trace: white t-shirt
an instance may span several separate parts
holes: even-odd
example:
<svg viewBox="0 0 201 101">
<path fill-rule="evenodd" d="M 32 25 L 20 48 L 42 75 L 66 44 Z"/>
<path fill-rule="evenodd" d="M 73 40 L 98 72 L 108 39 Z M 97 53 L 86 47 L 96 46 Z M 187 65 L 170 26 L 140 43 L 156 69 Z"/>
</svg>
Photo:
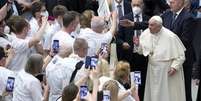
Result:
<svg viewBox="0 0 201 101">
<path fill-rule="evenodd" d="M 5 90 L 6 92 L 6 86 L 8 77 L 14 77 L 15 79 L 15 76 L 13 72 L 7 69 L 5 68 L 7 67 L 1 67 L 0 65 L 0 96 L 2 96 L 2 94 Z"/>
<path fill-rule="evenodd" d="M 101 44 L 104 43 L 110 44 L 110 43 L 112 39 L 112 33 L 109 31 L 105 33 L 97 33 L 92 30 L 88 28 L 84 28 L 86 29 L 81 29 L 79 37 L 82 38 L 84 38 L 88 43 L 89 48 L 88 50 L 88 54 L 86 55 L 91 56 L 92 56 L 96 54 L 97 51 L 101 48 Z"/>
<path fill-rule="evenodd" d="M 19 72 L 16 78 L 15 88 L 13 94 L 13 101 L 42 101 L 42 90 L 40 81 L 32 75 L 28 73 L 27 73 L 23 70 Z"/>
<path fill-rule="evenodd" d="M 68 46 L 73 47 L 73 44 L 75 39 L 70 36 L 70 34 L 61 30 L 59 31 L 53 36 L 52 40 L 51 45 L 53 44 L 53 40 L 59 40 L 59 46 L 63 45 L 67 45 L 67 47 L 70 47 Z"/>
<path fill-rule="evenodd" d="M 27 40 L 16 38 L 11 42 L 11 45 L 14 49 L 15 55 L 13 59 L 12 59 L 10 64 L 8 66 L 9 69 L 13 71 L 19 71 L 23 69 L 24 69 L 24 68 L 29 57 L 31 53 L 31 50 L 28 46 L 29 41 Z"/>
<path fill-rule="evenodd" d="M 117 81 L 119 88 L 119 93 L 118 91 L 119 94 L 127 92 L 126 91 L 126 90 L 122 84 L 121 84 Z M 127 96 L 127 97 L 122 100 L 123 101 L 135 101 L 135 99 L 130 95 Z"/>
<path fill-rule="evenodd" d="M 104 76 L 101 76 L 99 79 L 100 83 L 99 86 L 99 90 L 100 92 L 103 88 L 103 86 L 107 81 L 112 80 L 114 80 L 112 78 Z"/>
<path fill-rule="evenodd" d="M 62 89 L 64 75 L 63 74 L 63 68 L 62 70 L 61 65 L 63 62 L 63 58 L 62 58 L 57 55 L 56 55 L 47 66 L 46 68 L 46 72 L 47 82 L 49 86 L 50 90 L 49 101 L 57 101 L 55 100 L 59 98 L 58 97 L 62 95 L 62 91 L 63 87 Z"/>
</svg>

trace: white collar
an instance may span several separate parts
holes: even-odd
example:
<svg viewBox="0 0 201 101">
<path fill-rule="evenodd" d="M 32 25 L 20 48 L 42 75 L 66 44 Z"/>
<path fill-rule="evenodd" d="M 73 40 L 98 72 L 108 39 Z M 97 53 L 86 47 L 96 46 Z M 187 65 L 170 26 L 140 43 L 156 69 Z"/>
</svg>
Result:
<svg viewBox="0 0 201 101">
<path fill-rule="evenodd" d="M 176 12 L 177 16 L 179 15 L 184 8 L 185 7 L 182 8 L 178 11 Z"/>
</svg>

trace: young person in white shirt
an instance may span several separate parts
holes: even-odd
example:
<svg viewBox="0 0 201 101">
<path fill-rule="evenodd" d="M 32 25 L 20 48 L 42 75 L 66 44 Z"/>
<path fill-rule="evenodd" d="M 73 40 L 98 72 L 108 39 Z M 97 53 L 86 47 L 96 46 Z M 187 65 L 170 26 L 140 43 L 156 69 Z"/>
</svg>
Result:
<svg viewBox="0 0 201 101">
<path fill-rule="evenodd" d="M 91 29 L 86 28 L 88 29 L 81 30 L 79 37 L 84 39 L 87 40 L 88 44 L 89 44 L 89 48 L 88 55 L 91 56 L 96 55 L 96 52 L 101 48 L 101 44 L 104 43 L 108 44 L 109 45 L 112 39 L 112 38 L 115 34 L 117 23 L 116 24 L 117 16 L 116 12 L 113 12 L 112 14 L 113 22 L 112 20 L 112 25 L 109 31 L 108 32 L 104 32 L 105 28 L 105 24 L 106 25 L 103 17 L 94 16 L 91 20 Z"/>
<path fill-rule="evenodd" d="M 55 66 L 51 65 L 50 64 L 47 68 L 47 80 L 50 87 L 50 94 L 49 98 L 50 101 L 54 101 L 60 97 L 62 93 L 63 88 L 69 84 L 72 73 L 75 69 L 75 65 L 80 61 L 84 61 L 84 59 L 87 53 L 88 45 L 87 47 L 87 42 L 83 39 L 76 39 L 74 45 L 73 49 L 74 53 L 73 52 L 70 56 L 63 59 L 61 58 L 56 61 Z M 68 46 L 68 50 L 72 49 L 71 46 Z M 52 62 L 55 62 L 54 57 L 52 60 Z M 77 78 L 76 80 L 79 79 L 81 78 Z M 56 56 L 58 57 L 57 54 Z M 50 68 L 48 67 L 51 66 Z M 78 76 L 81 77 L 83 76 Z M 63 45 L 62 47 L 64 47 Z M 51 73 L 50 71 L 51 69 Z M 49 74 L 48 72 L 49 70 Z M 77 74 L 79 74 L 78 72 Z M 66 49 L 65 50 L 66 52 Z"/>
<path fill-rule="evenodd" d="M 45 17 L 42 18 L 42 24 L 40 28 L 34 36 L 28 40 L 26 38 L 28 32 L 30 28 L 28 22 L 23 18 L 19 16 L 17 16 L 11 27 L 12 27 L 14 34 L 15 32 L 16 37 L 11 43 L 11 48 L 12 46 L 15 52 L 15 55 L 11 62 L 8 66 L 8 68 L 14 71 L 18 71 L 22 70 L 25 66 L 27 60 L 30 54 L 31 49 L 32 47 L 37 45 L 40 41 L 41 40 L 44 33 L 45 28 L 47 24 L 47 18 Z"/>
<path fill-rule="evenodd" d="M 44 41 L 43 48 L 46 54 L 47 53 L 50 51 L 52 38 L 54 34 L 60 30 L 61 30 L 61 29 L 63 25 L 62 26 L 63 20 L 62 22 L 64 14 L 68 11 L 66 7 L 61 5 L 58 5 L 54 7 L 52 11 L 53 15 L 55 19 L 53 23 L 53 25 L 52 23 L 46 32 L 46 35 L 44 37 Z"/>
<path fill-rule="evenodd" d="M 53 58 L 50 62 L 45 69 L 46 69 L 46 75 L 47 83 L 49 87 L 49 101 L 55 101 L 60 95 L 61 97 L 62 88 L 62 84 L 64 77 L 64 75 L 62 75 L 63 70 L 64 69 L 60 68 L 60 66 L 63 62 L 63 60 L 64 58 L 69 56 L 72 52 L 72 48 L 69 46 L 70 47 L 66 47 L 66 45 L 61 45 L 59 48 L 59 53 L 53 57 Z"/>
<path fill-rule="evenodd" d="M 28 60 L 25 69 L 25 71 L 23 70 L 19 72 L 16 78 L 15 88 L 13 94 L 13 101 L 43 101 L 48 98 L 46 97 L 48 96 L 43 96 L 42 91 L 41 83 L 40 82 L 36 77 L 38 74 L 42 72 L 43 60 L 43 59 L 42 55 L 38 54 L 32 54 Z"/>
<path fill-rule="evenodd" d="M 62 43 L 67 45 L 71 45 L 73 48 L 73 44 L 75 39 L 70 35 L 71 33 L 71 32 L 75 31 L 76 28 L 79 23 L 79 14 L 77 12 L 73 11 L 71 11 L 67 12 L 65 15 L 64 13 L 63 20 L 63 26 L 61 30 L 56 33 L 55 34 L 52 39 L 52 43 L 51 45 L 53 44 L 53 40 L 59 40 L 59 44 Z"/>
<path fill-rule="evenodd" d="M 124 86 L 126 83 L 131 84 L 129 83 L 130 69 L 130 64 L 128 62 L 120 61 L 116 64 L 116 68 L 114 72 L 114 78 L 117 82 L 119 87 L 118 98 L 119 101 L 139 101 L 139 98 L 137 94 L 135 85 L 131 85 L 131 88 L 128 90 L 126 90 Z"/>
<path fill-rule="evenodd" d="M 15 79 L 15 75 L 14 72 L 11 71 L 5 67 L 7 61 L 11 61 L 7 59 L 13 58 L 12 57 L 13 55 L 9 53 L 7 54 L 8 58 L 7 56 L 6 58 L 6 54 L 3 47 L 0 47 L 0 101 L 8 101 L 12 99 L 11 95 L 12 93 L 13 92 L 8 92 L 6 89 L 8 77 L 11 77 Z"/>
<path fill-rule="evenodd" d="M 33 16 L 29 22 L 30 26 L 30 32 L 26 35 L 30 37 L 31 37 L 35 35 L 35 34 L 39 29 L 42 24 L 42 19 L 41 19 L 44 15 L 44 17 L 48 17 L 48 13 L 45 7 L 44 3 L 41 2 L 41 1 L 37 1 L 33 3 L 31 7 L 31 11 L 32 15 Z"/>
</svg>

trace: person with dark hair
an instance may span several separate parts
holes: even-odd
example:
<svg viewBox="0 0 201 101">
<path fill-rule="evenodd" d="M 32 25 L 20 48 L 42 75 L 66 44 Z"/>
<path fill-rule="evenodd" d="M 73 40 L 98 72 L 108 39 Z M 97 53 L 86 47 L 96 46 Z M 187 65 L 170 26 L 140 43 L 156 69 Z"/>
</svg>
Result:
<svg viewBox="0 0 201 101">
<path fill-rule="evenodd" d="M 78 93 L 79 93 L 79 89 L 78 86 L 73 83 L 70 84 L 64 88 L 63 92 L 62 93 L 62 101 L 72 101 L 76 98 Z"/>
<path fill-rule="evenodd" d="M 11 62 L 8 66 L 8 68 L 14 71 L 19 71 L 24 69 L 26 62 L 31 52 L 31 48 L 37 45 L 40 41 L 41 40 L 44 33 L 44 29 L 46 28 L 47 22 L 47 18 L 43 17 L 42 19 L 42 23 L 41 27 L 36 34 L 36 35 L 29 39 L 26 39 L 27 35 L 28 32 L 30 28 L 29 27 L 29 23 L 23 18 L 19 16 L 12 16 L 14 17 L 13 20 L 14 21 L 10 26 L 12 30 L 13 28 L 13 33 L 17 36 L 9 43 L 11 43 L 10 46 L 13 47 L 13 48 L 16 53 Z"/>
<path fill-rule="evenodd" d="M 41 84 L 39 80 L 35 77 L 37 76 L 42 72 L 43 60 L 43 59 L 42 55 L 38 54 L 32 54 L 27 61 L 27 63 L 25 67 L 25 70 L 20 71 L 17 76 L 16 79 L 16 83 L 15 88 L 13 94 L 13 101 L 40 101 L 44 100 L 43 97 Z M 45 96 L 44 98 L 46 98 Z"/>
<path fill-rule="evenodd" d="M 74 39 L 71 35 L 72 32 L 75 31 L 76 28 L 79 23 L 79 14 L 77 12 L 73 11 L 68 11 L 70 12 L 66 12 L 63 16 L 63 26 L 61 30 L 54 34 L 53 38 L 52 36 L 52 41 L 51 45 L 53 44 L 53 40 L 59 40 L 59 46 L 62 42 L 63 44 L 64 45 L 71 45 L 73 48 Z"/>
<path fill-rule="evenodd" d="M 41 1 L 37 1 L 33 3 L 31 7 L 31 11 L 32 15 L 33 16 L 29 22 L 30 26 L 30 31 L 27 36 L 31 37 L 34 36 L 40 27 L 42 23 L 42 17 L 48 17 L 49 15 L 44 4 L 44 3 L 41 2 Z"/>
<path fill-rule="evenodd" d="M 44 53 L 45 57 L 51 49 L 51 44 L 52 38 L 57 31 L 58 33 L 59 29 L 60 31 L 63 25 L 63 18 L 64 14 L 68 11 L 66 7 L 61 5 L 58 5 L 54 7 L 52 13 L 53 11 L 53 15 L 55 19 L 53 22 L 54 23 L 50 25 L 46 31 L 46 33 L 44 37 L 44 41 L 43 48 L 45 52 L 44 51 L 45 55 Z"/>
</svg>

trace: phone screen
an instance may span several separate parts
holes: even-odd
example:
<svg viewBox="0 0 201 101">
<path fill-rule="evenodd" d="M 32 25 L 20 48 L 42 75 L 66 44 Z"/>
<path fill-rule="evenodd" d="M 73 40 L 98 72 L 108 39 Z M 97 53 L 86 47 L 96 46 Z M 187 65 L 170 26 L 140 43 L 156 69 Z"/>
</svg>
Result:
<svg viewBox="0 0 201 101">
<path fill-rule="evenodd" d="M 141 72 L 139 71 L 134 71 L 134 80 L 137 85 L 141 85 Z"/>
<path fill-rule="evenodd" d="M 98 58 L 94 56 L 92 58 L 91 56 L 91 61 L 90 65 L 93 69 L 94 68 L 96 67 L 98 62 Z"/>
<path fill-rule="evenodd" d="M 53 40 L 52 49 L 53 49 L 53 53 L 57 54 L 59 51 L 59 40 Z"/>
<path fill-rule="evenodd" d="M 110 101 L 110 91 L 108 90 L 103 90 L 103 101 Z"/>
<path fill-rule="evenodd" d="M 88 89 L 86 85 L 82 85 L 81 87 L 80 85 L 80 99 L 85 99 L 88 93 Z"/>
<path fill-rule="evenodd" d="M 102 43 L 101 45 L 100 52 L 101 54 L 106 53 L 107 53 L 107 43 Z"/>
<path fill-rule="evenodd" d="M 13 92 L 15 79 L 14 77 L 8 77 L 6 87 L 6 91 L 9 92 Z"/>
<path fill-rule="evenodd" d="M 86 70 L 87 69 L 90 68 L 91 62 L 91 57 L 90 56 L 86 56 L 85 65 Z"/>
</svg>

